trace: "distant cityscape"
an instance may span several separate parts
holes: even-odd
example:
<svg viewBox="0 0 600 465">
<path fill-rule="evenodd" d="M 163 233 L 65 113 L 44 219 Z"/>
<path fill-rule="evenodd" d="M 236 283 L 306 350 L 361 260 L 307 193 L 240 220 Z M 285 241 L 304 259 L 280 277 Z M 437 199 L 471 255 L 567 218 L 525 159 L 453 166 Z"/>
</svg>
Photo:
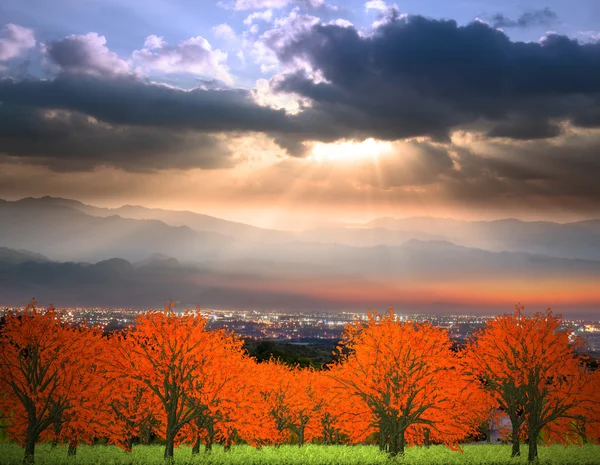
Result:
<svg viewBox="0 0 600 465">
<path fill-rule="evenodd" d="M 295 344 L 307 344 L 338 340 L 342 335 L 345 325 L 358 319 L 366 319 L 366 313 L 346 312 L 295 312 L 219 309 L 202 309 L 201 313 L 207 317 L 211 329 L 226 328 L 245 338 L 269 341 L 285 342 Z M 144 311 L 137 308 L 95 308 L 78 307 L 74 308 L 61 308 L 66 320 L 75 324 L 85 321 L 89 324 L 100 327 L 106 332 L 119 331 L 131 325 L 137 316 Z M 396 317 L 401 321 L 411 320 L 419 322 L 428 321 L 449 331 L 450 338 L 458 344 L 462 344 L 473 333 L 484 326 L 494 316 L 448 315 L 397 313 Z M 564 319 L 564 326 L 588 342 L 584 349 L 597 356 L 600 355 L 600 321 Z M 2 314 L 8 311 L 22 311 L 25 307 L 14 307 L 2 306 Z M 174 309 L 177 313 L 184 310 Z"/>
</svg>

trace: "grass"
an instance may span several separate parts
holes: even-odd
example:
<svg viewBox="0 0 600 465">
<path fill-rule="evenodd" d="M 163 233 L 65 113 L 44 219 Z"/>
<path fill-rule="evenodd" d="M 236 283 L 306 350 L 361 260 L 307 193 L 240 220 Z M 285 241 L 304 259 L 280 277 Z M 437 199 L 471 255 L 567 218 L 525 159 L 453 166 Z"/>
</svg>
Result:
<svg viewBox="0 0 600 465">
<path fill-rule="evenodd" d="M 214 446 L 212 453 L 199 455 L 192 458 L 191 450 L 187 445 L 175 450 L 175 460 L 178 465 L 194 464 L 227 465 L 363 465 L 379 464 L 434 465 L 456 464 L 507 465 L 527 464 L 527 446 L 522 446 L 522 458 L 510 459 L 511 445 L 464 445 L 464 453 L 454 452 L 442 446 L 408 448 L 403 458 L 390 459 L 375 446 L 327 446 L 309 445 L 302 447 L 295 446 L 267 447 L 258 450 L 246 445 L 240 445 L 225 453 L 221 446 Z M 36 465 L 163 465 L 163 447 L 158 445 L 146 446 L 135 446 L 130 454 L 113 446 L 79 446 L 75 457 L 67 457 L 67 446 L 60 446 L 53 449 L 48 443 L 36 446 Z M 600 446 L 588 445 L 581 447 L 573 446 L 567 447 L 555 446 L 539 448 L 540 464 L 555 465 L 600 465 Z M 0 444 L 0 465 L 21 465 L 23 457 L 23 449 L 14 444 Z"/>
</svg>

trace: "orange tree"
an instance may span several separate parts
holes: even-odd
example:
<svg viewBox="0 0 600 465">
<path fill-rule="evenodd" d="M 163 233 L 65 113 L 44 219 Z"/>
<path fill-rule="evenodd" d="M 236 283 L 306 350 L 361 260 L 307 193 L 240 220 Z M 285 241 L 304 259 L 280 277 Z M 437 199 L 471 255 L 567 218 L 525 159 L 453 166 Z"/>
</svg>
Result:
<svg viewBox="0 0 600 465">
<path fill-rule="evenodd" d="M 20 314 L 10 312 L 6 315 L 0 335 L 0 386 L 4 395 L 0 399 L 0 411 L 10 412 L 9 434 L 25 447 L 24 464 L 33 463 L 36 443 L 47 429 L 66 415 L 74 419 L 71 424 L 75 426 L 75 417 L 81 418 L 86 414 L 81 411 L 82 403 L 93 396 L 93 387 L 89 382 L 90 370 L 96 355 L 93 333 L 86 328 L 73 328 L 62 320 L 60 315 L 52 306 L 45 310 L 38 310 L 33 302 Z"/>
<path fill-rule="evenodd" d="M 153 401 L 161 406 L 158 419 L 161 424 L 159 432 L 166 440 L 164 456 L 167 461 L 173 461 L 174 443 L 185 439 L 181 430 L 204 413 L 205 406 L 197 400 L 197 395 L 219 371 L 223 362 L 228 356 L 227 349 L 222 343 L 222 332 L 208 330 L 206 326 L 207 320 L 198 312 L 175 313 L 170 303 L 165 310 L 160 312 L 155 311 L 146 313 L 136 319 L 132 329 L 118 338 L 116 345 L 118 354 L 114 366 L 118 376 L 127 377 L 148 389 L 152 396 Z"/>
<path fill-rule="evenodd" d="M 197 378 L 190 400 L 190 406 L 198 409 L 199 413 L 194 422 L 191 423 L 191 429 L 194 440 L 193 454 L 198 453 L 201 441 L 204 437 L 207 451 L 211 449 L 213 441 L 217 439 L 223 442 L 227 449 L 233 443 L 237 430 L 237 423 L 244 421 L 240 416 L 239 405 L 244 403 L 244 396 L 247 391 L 243 383 L 244 377 L 249 375 L 244 372 L 248 361 L 243 350 L 243 341 L 232 334 L 221 330 L 212 330 L 210 334 L 210 347 L 205 345 L 205 349 L 217 360 L 206 359 L 200 368 L 208 375 Z"/>
<path fill-rule="evenodd" d="M 104 339 L 103 359 L 105 364 L 104 378 L 102 382 L 110 387 L 106 393 L 104 401 L 110 417 L 108 425 L 103 434 L 110 442 L 127 451 L 131 451 L 134 438 L 139 437 L 148 443 L 154 428 L 159 427 L 160 423 L 157 419 L 160 415 L 160 405 L 147 385 L 139 382 L 127 374 L 123 374 L 123 367 L 118 363 L 114 363 L 120 359 L 120 349 L 121 343 L 118 339 L 119 335 L 110 335 Z"/>
<path fill-rule="evenodd" d="M 412 443 L 422 442 L 421 437 L 428 434 L 449 446 L 456 446 L 459 440 L 475 431 L 476 422 L 464 420 L 473 415 L 467 401 L 469 394 L 468 384 L 453 352 L 447 332 L 428 323 L 398 322 L 391 308 L 384 316 L 370 310 L 365 322 L 358 321 L 347 326 L 340 347 L 340 360 L 330 374 L 348 394 L 358 409 L 368 408 L 371 427 L 378 430 L 382 447 L 387 446 L 391 455 L 403 454 L 407 439 Z"/>
<path fill-rule="evenodd" d="M 258 363 L 252 358 L 246 356 L 241 373 L 243 374 L 239 381 L 239 400 L 235 405 L 236 428 L 241 438 L 253 446 L 258 447 L 268 444 L 280 444 L 285 438 L 285 430 L 282 425 L 276 422 L 277 415 L 273 410 L 274 398 L 281 379 L 280 374 L 286 370 L 285 366 L 272 360 L 268 362 Z"/>
<path fill-rule="evenodd" d="M 80 354 L 79 369 L 72 376 L 70 393 L 64 409 L 53 422 L 53 428 L 51 434 L 49 430 L 45 432 L 45 436 L 51 436 L 54 443 L 64 441 L 68 443 L 68 455 L 75 455 L 78 443 L 82 441 L 90 443 L 109 428 L 110 416 L 106 400 L 111 387 L 104 375 L 106 368 L 104 357 L 105 344 L 100 331 L 96 328 L 81 327 L 73 328 L 73 332 L 78 332 L 75 336 L 84 340 L 85 344 Z"/>
<path fill-rule="evenodd" d="M 587 387 L 592 381 L 592 376 L 586 368 L 583 358 L 575 352 L 584 346 L 584 341 L 562 327 L 561 315 L 553 315 L 551 310 L 528 317 L 523 314 L 523 306 L 517 305 L 514 314 L 501 316 L 486 324 L 485 328 L 473 337 L 467 350 L 467 357 L 471 375 L 483 381 L 485 388 L 494 394 L 501 407 L 507 412 L 513 422 L 513 441 L 518 441 L 520 424 L 525 423 L 529 448 L 528 461 L 535 461 L 538 455 L 537 443 L 543 430 L 547 430 L 555 438 L 567 438 L 568 428 L 577 423 L 582 424 L 585 420 L 582 407 L 593 404 L 592 396 L 581 394 L 591 392 Z"/>
<path fill-rule="evenodd" d="M 310 442 L 321 435 L 322 429 L 322 420 L 323 409 L 322 400 L 319 396 L 318 383 L 319 374 L 310 368 L 297 368 L 289 372 L 289 386 L 284 400 L 287 413 L 287 427 L 294 435 L 297 441 L 298 445 L 302 445 L 306 442 Z"/>
<path fill-rule="evenodd" d="M 582 401 L 577 405 L 579 417 L 573 424 L 578 440 L 584 443 L 591 442 L 600 443 L 600 370 L 590 373 L 591 380 L 578 395 Z"/>
<path fill-rule="evenodd" d="M 320 421 L 319 427 L 321 431 L 319 435 L 323 444 L 338 444 L 348 437 L 344 432 L 344 425 L 349 424 L 344 417 L 346 409 L 344 402 L 346 399 L 345 392 L 341 389 L 337 389 L 337 382 L 328 374 L 329 367 L 324 371 L 312 371 L 311 385 L 315 392 L 313 399 L 315 411 L 317 412 L 317 417 Z"/>
</svg>

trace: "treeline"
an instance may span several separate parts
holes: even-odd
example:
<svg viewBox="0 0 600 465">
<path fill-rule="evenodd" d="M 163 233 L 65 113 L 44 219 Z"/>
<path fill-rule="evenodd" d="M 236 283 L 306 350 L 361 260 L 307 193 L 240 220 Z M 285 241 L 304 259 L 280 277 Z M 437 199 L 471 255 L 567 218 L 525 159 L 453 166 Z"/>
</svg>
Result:
<svg viewBox="0 0 600 465">
<path fill-rule="evenodd" d="M 376 440 L 391 456 L 402 454 L 408 445 L 438 443 L 459 451 L 461 441 L 478 434 L 482 426 L 489 430 L 503 415 L 511 419 L 507 437 L 513 442 L 513 455 L 520 455 L 520 443 L 527 441 L 530 461 L 537 459 L 537 443 L 599 442 L 600 436 L 600 372 L 591 370 L 580 350 L 585 342 L 571 332 L 561 329 L 561 317 L 549 311 L 528 317 L 518 305 L 514 313 L 494 318 L 459 351 L 452 347 L 447 331 L 428 323 L 400 322 L 390 310 L 383 315 L 370 310 L 365 319 L 347 325 L 333 362 L 322 370 L 289 366 L 275 359 L 260 362 L 248 355 L 240 338 L 223 330 L 208 330 L 206 318 L 197 310 L 177 315 L 169 304 L 165 310 L 145 313 L 126 331 L 105 335 L 96 327 L 68 325 L 54 308 L 38 309 L 33 303 L 22 313 L 6 313 L 0 333 L 0 411 L 9 436 L 24 446 L 24 463 L 33 463 L 36 442 L 69 443 L 69 454 L 75 454 L 79 443 L 102 440 L 130 451 L 134 441 L 155 435 L 165 440 L 165 460 L 172 461 L 176 444 L 193 443 L 192 453 L 198 453 L 202 444 L 207 452 L 217 442 L 228 448 L 243 441 L 256 447 L 289 443 L 353 444 Z"/>
</svg>

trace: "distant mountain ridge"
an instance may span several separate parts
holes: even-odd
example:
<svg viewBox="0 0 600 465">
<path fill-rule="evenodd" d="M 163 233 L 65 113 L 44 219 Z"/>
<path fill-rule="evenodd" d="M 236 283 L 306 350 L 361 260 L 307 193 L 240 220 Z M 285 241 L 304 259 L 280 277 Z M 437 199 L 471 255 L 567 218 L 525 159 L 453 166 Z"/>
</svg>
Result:
<svg viewBox="0 0 600 465">
<path fill-rule="evenodd" d="M 268 230 L 193 213 L 131 207 L 103 209 L 72 200 L 47 197 L 39 199 L 29 198 L 14 202 L 0 201 L 0 304 L 25 302 L 32 297 L 62 305 L 137 306 L 161 306 L 169 297 L 190 305 L 248 308 L 335 309 L 409 304 L 459 308 L 486 298 L 505 299 L 505 311 L 519 298 L 534 289 L 538 300 L 548 307 L 572 295 L 568 303 L 592 312 L 600 308 L 600 235 L 596 230 L 600 222 L 595 220 L 564 224 L 545 222 L 524 222 L 512 219 L 487 222 L 472 222 L 432 218 L 380 219 L 361 225 L 327 227 L 297 232 Z M 164 219 L 138 219 L 119 216 L 114 212 L 143 216 L 157 215 Z M 179 224 L 187 218 L 195 220 L 194 225 Z M 212 224 L 213 231 L 195 229 Z"/>
<path fill-rule="evenodd" d="M 566 223 L 558 223 L 546 221 L 523 221 L 515 219 L 507 219 L 488 221 L 468 221 L 443 218 L 415 217 L 400 219 L 387 217 L 375 219 L 361 225 L 325 227 L 297 232 L 266 229 L 187 211 L 175 211 L 127 205 L 117 208 L 103 208 L 87 205 L 76 200 L 45 196 L 41 198 L 26 198 L 12 203 L 29 207 L 65 207 L 99 218 L 109 218 L 116 215 L 123 219 L 157 221 L 172 227 L 187 227 L 198 233 L 214 233 L 232 239 L 240 244 L 258 243 L 263 244 L 284 244 L 295 241 L 368 247 L 377 245 L 398 246 L 411 239 L 428 240 L 444 240 L 468 247 L 480 248 L 492 251 L 505 251 L 524 252 L 565 258 L 600 259 L 600 219 Z M 147 250 L 146 256 L 163 249 Z M 177 254 L 177 258 L 182 258 L 183 254 Z M 41 248 L 29 247 L 36 250 Z"/>
<path fill-rule="evenodd" d="M 0 247 L 0 266 L 10 266 L 28 262 L 34 262 L 41 263 L 50 261 L 48 258 L 41 254 L 33 252 L 26 250 L 16 250 L 5 247 Z"/>
<path fill-rule="evenodd" d="M 93 216 L 82 211 L 65 205 L 27 200 L 11 202 L 0 201 L 0 244 L 9 248 L 35 250 L 55 260 L 86 261 L 96 261 L 117 256 L 132 260 L 138 260 L 156 252 L 177 256 L 199 255 L 212 257 L 231 244 L 233 240 L 226 236 L 212 232 L 196 231 L 186 226 L 174 227 L 157 220 L 138 220 L 123 218 L 116 215 L 104 217 Z"/>
<path fill-rule="evenodd" d="M 122 218 L 141 220 L 157 220 L 174 227 L 185 226 L 200 232 L 211 232 L 221 234 L 232 238 L 253 241 L 259 240 L 268 241 L 285 241 L 291 238 L 290 233 L 265 229 L 237 222 L 222 219 L 207 215 L 186 211 L 176 211 L 132 205 L 126 205 L 116 208 L 104 208 L 87 205 L 79 201 L 45 196 L 47 197 L 20 199 L 17 203 L 67 206 L 92 216 L 103 217 L 118 216 Z"/>
<path fill-rule="evenodd" d="M 402 219 L 381 218 L 370 221 L 364 226 L 401 231 L 412 230 L 419 231 L 426 230 L 430 234 L 443 236 L 445 240 L 461 245 L 495 251 L 510 251 L 525 252 L 565 258 L 600 259 L 600 219 L 569 223 L 557 223 L 545 221 L 535 221 L 527 222 L 515 219 L 505 219 L 489 221 L 473 221 L 420 217 Z"/>
<path fill-rule="evenodd" d="M 563 282 L 579 281 L 600 282 L 600 261 L 554 258 L 520 253 L 492 252 L 458 246 L 444 241 L 430 242 L 412 240 L 399 247 L 380 246 L 360 248 L 345 246 L 330 248 L 324 244 L 312 255 L 306 254 L 306 250 L 294 248 L 296 254 L 276 255 L 267 259 L 251 258 L 197 262 L 181 262 L 175 258 L 157 254 L 134 263 L 117 257 L 96 262 L 14 261 L 5 247 L 0 254 L 0 304 L 22 304 L 33 296 L 42 302 L 59 303 L 64 306 L 110 306 L 159 307 L 169 298 L 194 306 L 253 308 L 276 305 L 282 308 L 301 310 L 309 308 L 339 309 L 348 307 L 358 309 L 365 305 L 360 301 L 354 302 L 353 294 L 346 295 L 349 290 L 363 290 L 371 296 L 368 306 L 402 304 L 406 292 L 414 283 L 459 282 L 463 279 L 506 282 L 507 294 L 515 283 L 529 282 L 534 285 L 559 279 Z"/>
</svg>

